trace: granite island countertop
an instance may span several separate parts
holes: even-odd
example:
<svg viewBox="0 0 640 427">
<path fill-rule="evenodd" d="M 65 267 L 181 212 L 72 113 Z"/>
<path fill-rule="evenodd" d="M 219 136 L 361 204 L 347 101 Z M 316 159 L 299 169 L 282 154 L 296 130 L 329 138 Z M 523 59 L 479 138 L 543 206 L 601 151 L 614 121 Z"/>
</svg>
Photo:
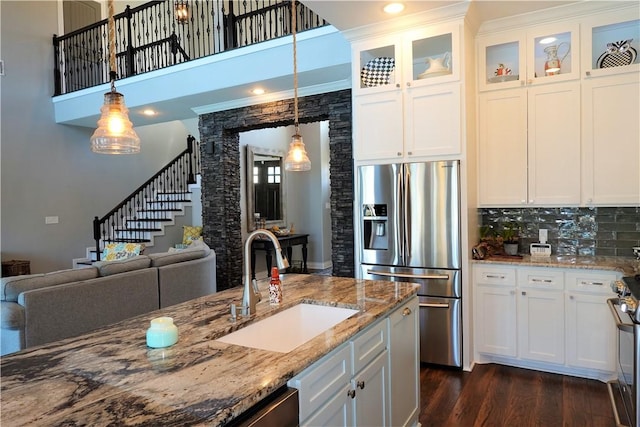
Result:
<svg viewBox="0 0 640 427">
<path fill-rule="evenodd" d="M 529 255 L 525 255 L 521 258 L 509 258 L 503 257 L 491 258 L 491 257 L 481 260 L 473 260 L 472 263 L 477 264 L 489 263 L 498 264 L 507 264 L 519 266 L 533 266 L 563 268 L 569 268 L 599 270 L 608 270 L 621 272 L 625 276 L 640 274 L 640 261 L 632 257 L 598 256 L 583 256 L 561 255 L 554 255 L 547 257 L 533 257 Z"/>
<path fill-rule="evenodd" d="M 263 300 L 257 305 L 256 314 L 232 323 L 229 319 L 230 303 L 241 304 L 242 287 L 228 290 L 136 317 L 81 336 L 27 349 L 1 358 L 1 423 L 3 427 L 23 425 L 155 425 L 224 425 L 285 384 L 290 379 L 376 320 L 383 317 L 417 292 L 417 285 L 324 276 L 283 274 L 284 303 L 279 307 L 269 306 L 265 283 L 261 285 Z M 216 341 L 221 336 L 301 302 L 306 302 L 360 309 L 357 314 L 286 354 L 232 345 Z M 151 318 L 170 315 L 179 329 L 179 340 L 174 346 L 163 349 L 151 349 L 146 346 L 146 334 Z"/>
</svg>

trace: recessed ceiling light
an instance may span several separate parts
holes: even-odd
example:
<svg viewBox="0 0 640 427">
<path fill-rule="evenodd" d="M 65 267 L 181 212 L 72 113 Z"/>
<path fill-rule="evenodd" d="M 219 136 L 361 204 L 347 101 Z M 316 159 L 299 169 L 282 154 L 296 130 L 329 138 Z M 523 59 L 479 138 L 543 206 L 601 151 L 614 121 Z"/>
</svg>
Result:
<svg viewBox="0 0 640 427">
<path fill-rule="evenodd" d="M 255 95 L 261 95 L 265 93 L 265 90 L 261 88 L 256 88 L 252 90 L 252 93 Z"/>
<path fill-rule="evenodd" d="M 390 14 L 395 14 L 399 13 L 404 10 L 405 6 L 401 3 L 393 2 L 395 3 L 390 3 L 385 6 L 383 10 L 387 13 Z"/>
<path fill-rule="evenodd" d="M 152 116 L 156 115 L 156 112 L 154 110 L 150 109 L 146 109 L 142 111 L 142 114 L 148 116 Z"/>
</svg>

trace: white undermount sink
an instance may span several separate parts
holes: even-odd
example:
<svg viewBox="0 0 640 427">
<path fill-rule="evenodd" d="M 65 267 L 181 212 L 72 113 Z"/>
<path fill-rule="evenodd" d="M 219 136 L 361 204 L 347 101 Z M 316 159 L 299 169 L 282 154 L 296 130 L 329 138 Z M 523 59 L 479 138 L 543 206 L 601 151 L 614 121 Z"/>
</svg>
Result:
<svg viewBox="0 0 640 427">
<path fill-rule="evenodd" d="M 359 312 L 358 310 L 338 307 L 326 306 L 305 303 L 301 303 L 222 337 L 217 340 L 225 343 L 283 353 L 287 353 L 350 317 Z"/>
</svg>

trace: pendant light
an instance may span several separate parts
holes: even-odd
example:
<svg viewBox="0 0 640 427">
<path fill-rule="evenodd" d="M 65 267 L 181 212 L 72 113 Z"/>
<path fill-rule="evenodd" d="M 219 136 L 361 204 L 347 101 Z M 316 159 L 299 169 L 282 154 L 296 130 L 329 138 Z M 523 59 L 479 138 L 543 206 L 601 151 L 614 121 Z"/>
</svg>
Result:
<svg viewBox="0 0 640 427">
<path fill-rule="evenodd" d="M 299 133 L 298 108 L 298 91 L 297 68 L 296 26 L 296 0 L 291 1 L 292 18 L 293 54 L 293 67 L 294 89 L 294 119 L 295 133 L 292 137 L 288 153 L 285 162 L 285 171 L 309 171 L 311 168 L 311 163 L 305 149 L 302 137 Z"/>
<path fill-rule="evenodd" d="M 104 94 L 104 104 L 101 109 L 101 116 L 97 123 L 98 127 L 91 137 L 92 151 L 97 153 L 108 154 L 132 154 L 140 152 L 140 140 L 133 128 L 128 116 L 128 111 L 124 102 L 124 96 L 116 91 L 115 82 L 117 75 L 116 70 L 115 47 L 115 25 L 113 0 L 108 0 L 108 22 L 109 56 L 111 91 Z"/>
</svg>

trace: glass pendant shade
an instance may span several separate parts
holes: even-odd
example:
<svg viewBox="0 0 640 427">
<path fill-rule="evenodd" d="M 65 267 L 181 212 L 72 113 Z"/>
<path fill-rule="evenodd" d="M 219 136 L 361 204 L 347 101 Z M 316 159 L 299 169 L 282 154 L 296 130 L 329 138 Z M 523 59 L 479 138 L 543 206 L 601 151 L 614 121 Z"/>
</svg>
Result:
<svg viewBox="0 0 640 427">
<path fill-rule="evenodd" d="M 297 132 L 292 138 L 290 145 L 289 151 L 285 160 L 285 171 L 309 171 L 311 168 L 311 162 L 306 152 L 302 137 Z"/>
<path fill-rule="evenodd" d="M 91 138 L 92 151 L 97 153 L 108 154 L 134 154 L 140 152 L 140 140 L 133 128 L 128 116 L 128 110 L 125 105 L 124 100 L 124 96 L 120 93 L 112 91 L 104 94 L 104 104 L 101 108 L 101 116 L 97 123 L 98 127 L 93 134 Z"/>
</svg>

